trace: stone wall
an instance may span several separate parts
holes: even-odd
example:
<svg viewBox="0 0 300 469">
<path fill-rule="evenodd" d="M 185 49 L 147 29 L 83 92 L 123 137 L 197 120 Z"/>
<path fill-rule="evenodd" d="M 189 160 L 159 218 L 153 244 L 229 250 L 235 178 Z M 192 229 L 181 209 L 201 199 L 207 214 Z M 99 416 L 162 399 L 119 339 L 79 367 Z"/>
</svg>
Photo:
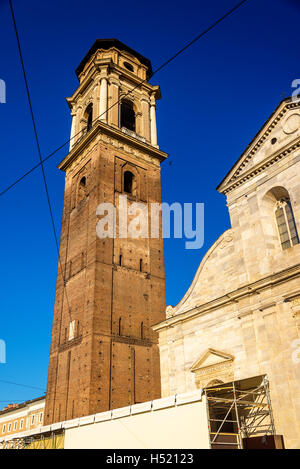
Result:
<svg viewBox="0 0 300 469">
<path fill-rule="evenodd" d="M 177 306 L 167 308 L 167 320 L 153 327 L 159 334 L 163 396 L 189 391 L 206 386 L 217 380 L 223 382 L 267 374 L 270 381 L 271 395 L 277 433 L 283 434 L 288 447 L 300 447 L 300 368 L 298 352 L 300 345 L 299 337 L 300 269 L 300 243 L 284 251 L 281 246 L 275 219 L 275 207 L 269 194 L 275 187 L 278 193 L 288 192 L 293 209 L 298 232 L 300 231 L 300 153 L 299 108 L 290 101 L 283 101 L 218 188 L 227 196 L 232 228 L 221 236 L 204 257 L 189 290 Z"/>
</svg>

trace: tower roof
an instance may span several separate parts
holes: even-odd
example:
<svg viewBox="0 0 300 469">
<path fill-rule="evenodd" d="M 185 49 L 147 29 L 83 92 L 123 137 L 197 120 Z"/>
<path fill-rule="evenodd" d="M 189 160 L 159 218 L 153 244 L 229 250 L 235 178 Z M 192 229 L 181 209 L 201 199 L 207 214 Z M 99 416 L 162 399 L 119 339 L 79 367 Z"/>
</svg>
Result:
<svg viewBox="0 0 300 469">
<path fill-rule="evenodd" d="M 99 49 L 109 49 L 113 47 L 117 48 L 117 49 L 125 51 L 131 54 L 137 58 L 141 63 L 148 67 L 147 74 L 147 78 L 150 78 L 152 74 L 152 68 L 151 61 L 145 57 L 117 39 L 112 38 L 110 39 L 97 39 L 87 53 L 75 71 L 77 76 L 78 77 L 82 71 L 85 65 L 92 55 Z"/>
</svg>

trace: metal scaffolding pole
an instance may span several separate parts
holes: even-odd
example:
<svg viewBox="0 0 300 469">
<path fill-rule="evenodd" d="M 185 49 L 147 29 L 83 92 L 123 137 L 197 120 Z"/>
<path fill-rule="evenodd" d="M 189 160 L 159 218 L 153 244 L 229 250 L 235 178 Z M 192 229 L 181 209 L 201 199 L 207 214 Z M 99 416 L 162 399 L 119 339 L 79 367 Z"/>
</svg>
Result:
<svg viewBox="0 0 300 469">
<path fill-rule="evenodd" d="M 247 379 L 214 386 L 205 388 L 204 391 L 207 403 L 209 436 L 210 436 L 210 447 L 215 448 L 219 445 L 239 448 L 243 448 L 243 438 L 247 438 L 260 435 L 263 436 L 275 434 L 275 428 L 268 383 L 266 375 Z M 235 415 L 234 420 L 232 414 L 233 410 Z"/>
</svg>

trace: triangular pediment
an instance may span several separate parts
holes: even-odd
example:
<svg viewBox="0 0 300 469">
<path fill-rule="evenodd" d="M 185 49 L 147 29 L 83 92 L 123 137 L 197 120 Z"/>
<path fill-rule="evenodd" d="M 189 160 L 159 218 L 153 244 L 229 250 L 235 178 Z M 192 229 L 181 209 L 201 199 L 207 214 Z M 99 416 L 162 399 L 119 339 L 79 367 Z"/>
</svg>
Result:
<svg viewBox="0 0 300 469">
<path fill-rule="evenodd" d="M 204 354 L 203 353 L 192 366 L 191 369 L 192 372 L 195 372 L 201 369 L 220 364 L 226 362 L 233 361 L 234 357 L 228 353 L 209 348 Z"/>
<path fill-rule="evenodd" d="M 225 194 L 230 190 L 238 185 L 242 184 L 250 179 L 266 168 L 286 155 L 295 148 L 299 147 L 300 139 L 300 102 L 294 102 L 292 98 L 287 98 L 280 103 L 276 109 L 268 119 L 245 150 L 237 162 L 228 173 L 217 188 L 218 191 Z"/>
</svg>

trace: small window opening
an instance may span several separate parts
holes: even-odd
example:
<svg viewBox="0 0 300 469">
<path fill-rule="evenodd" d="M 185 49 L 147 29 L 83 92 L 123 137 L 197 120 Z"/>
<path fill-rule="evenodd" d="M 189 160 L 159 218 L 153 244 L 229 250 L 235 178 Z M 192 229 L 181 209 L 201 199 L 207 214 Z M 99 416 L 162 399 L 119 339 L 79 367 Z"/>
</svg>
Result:
<svg viewBox="0 0 300 469">
<path fill-rule="evenodd" d="M 124 176 L 124 192 L 128 193 L 129 194 L 136 195 L 136 179 L 134 175 L 129 171 L 125 171 Z"/>
<path fill-rule="evenodd" d="M 139 267 L 141 273 L 143 270 L 143 261 L 141 258 L 139 262 Z"/>
<path fill-rule="evenodd" d="M 86 122 L 86 128 L 87 132 L 92 128 L 93 120 L 93 105 L 91 102 L 87 107 L 84 115 Z"/>
<path fill-rule="evenodd" d="M 118 333 L 121 337 L 122 331 L 122 320 L 123 319 L 119 318 Z"/>
<path fill-rule="evenodd" d="M 142 321 L 141 324 L 141 339 L 144 339 L 144 325 Z"/>
<path fill-rule="evenodd" d="M 119 258 L 119 265 L 122 266 L 122 256 L 120 253 Z"/>
<path fill-rule="evenodd" d="M 128 62 L 124 62 L 123 64 L 125 68 L 129 69 L 128 70 L 133 72 L 134 70 L 133 66 L 129 63 Z"/>
<path fill-rule="evenodd" d="M 79 202 L 85 198 L 87 194 L 87 188 L 86 181 L 86 177 L 82 177 L 79 183 L 78 192 L 78 202 Z"/>
<path fill-rule="evenodd" d="M 135 132 L 135 114 L 132 103 L 127 101 L 123 101 L 121 105 L 121 128 L 124 127 L 130 130 Z"/>
</svg>

